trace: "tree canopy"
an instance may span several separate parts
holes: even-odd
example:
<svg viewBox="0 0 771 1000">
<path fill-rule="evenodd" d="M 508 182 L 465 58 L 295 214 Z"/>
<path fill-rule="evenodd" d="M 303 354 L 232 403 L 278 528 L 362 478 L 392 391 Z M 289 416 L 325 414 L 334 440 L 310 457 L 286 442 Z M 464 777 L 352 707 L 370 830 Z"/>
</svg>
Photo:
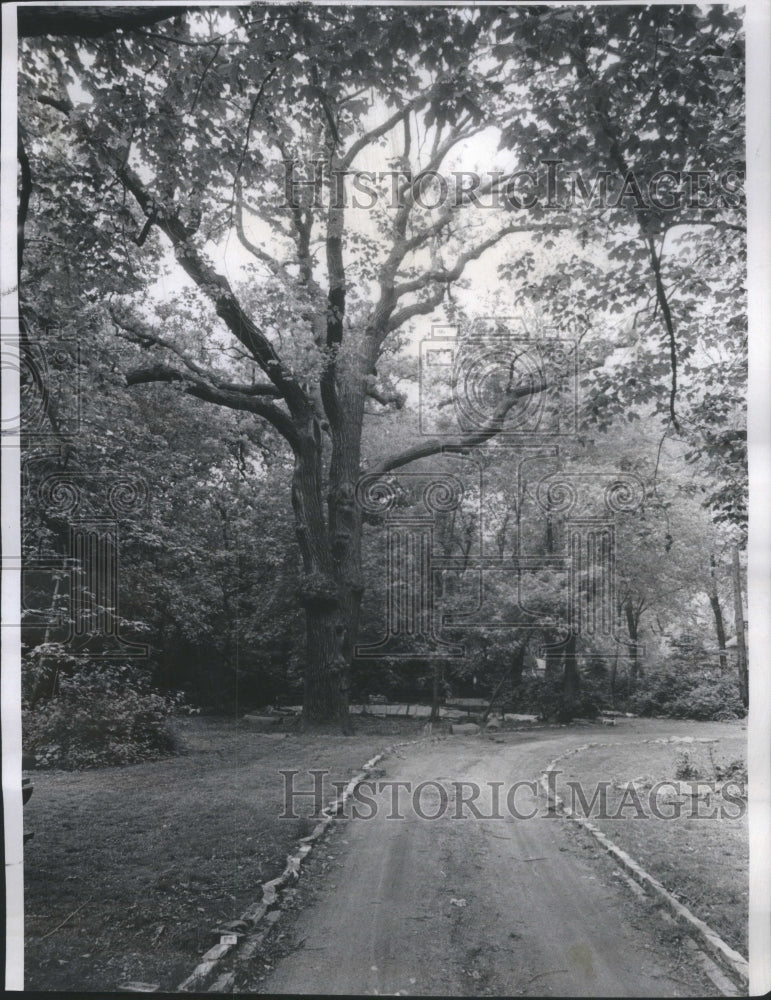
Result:
<svg viewBox="0 0 771 1000">
<path fill-rule="evenodd" d="M 278 524 L 273 482 L 292 518 L 298 560 L 294 590 L 306 618 L 305 711 L 309 720 L 345 719 L 365 587 L 378 587 L 362 557 L 363 526 L 373 520 L 359 502 L 361 479 L 425 470 L 444 476 L 454 449 L 495 452 L 496 442 L 558 442 L 563 457 L 627 423 L 646 428 L 637 437 L 648 509 L 656 509 L 656 476 L 663 447 L 689 467 L 674 503 L 703 502 L 727 538 L 742 537 L 746 516 L 746 487 L 742 24 L 739 12 L 720 7 L 344 7 L 271 6 L 121 9 L 82 8 L 76 17 L 54 9 L 21 21 L 19 267 L 24 330 L 37 339 L 53 326 L 76 327 L 94 429 L 113 399 L 143 442 L 142 413 L 164 412 L 181 430 L 169 453 L 187 457 L 202 434 L 201 463 L 175 473 L 193 535 L 214 490 L 237 523 L 243 587 L 234 599 L 259 617 L 254 575 L 293 559 L 291 544 L 262 528 L 245 540 L 251 510 Z M 464 416 L 438 394 L 440 373 L 423 365 L 420 344 L 437 324 L 461 329 L 453 359 L 487 357 Z M 66 461 L 85 467 L 109 460 L 87 436 L 67 443 Z M 516 505 L 500 485 L 486 501 L 511 515 Z M 198 532 L 218 574 L 217 550 L 210 523 Z M 630 561 L 649 577 L 642 546 Z M 158 549 L 176 544 L 167 521 Z M 634 451 L 634 433 L 618 430 L 625 447 Z M 183 608 L 191 589 L 166 604 Z"/>
</svg>

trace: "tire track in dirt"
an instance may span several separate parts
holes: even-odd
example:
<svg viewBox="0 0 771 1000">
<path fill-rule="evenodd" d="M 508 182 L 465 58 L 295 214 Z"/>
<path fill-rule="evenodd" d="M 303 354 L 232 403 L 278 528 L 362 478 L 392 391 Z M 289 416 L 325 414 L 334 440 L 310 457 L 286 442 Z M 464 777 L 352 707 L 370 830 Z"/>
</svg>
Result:
<svg viewBox="0 0 771 1000">
<path fill-rule="evenodd" d="M 715 990 L 666 943 L 645 902 L 630 895 L 613 875 L 614 866 L 569 825 L 537 809 L 536 791 L 522 786 L 515 802 L 521 814 L 539 811 L 533 819 L 493 819 L 454 819 L 452 806 L 439 820 L 422 819 L 405 806 L 402 819 L 388 818 L 390 798 L 369 821 L 351 819 L 331 835 L 342 867 L 335 886 L 323 884 L 313 905 L 300 914 L 292 935 L 299 948 L 279 961 L 257 988 L 266 993 L 331 994 L 651 996 L 701 995 Z M 411 781 L 476 782 L 487 790 L 475 803 L 483 816 L 490 816 L 493 781 L 505 788 L 524 779 L 535 781 L 547 761 L 581 739 L 578 734 L 501 742 L 453 739 L 416 747 L 390 765 L 389 780 Z M 425 815 L 441 811 L 440 788 L 427 787 L 420 803 Z"/>
</svg>

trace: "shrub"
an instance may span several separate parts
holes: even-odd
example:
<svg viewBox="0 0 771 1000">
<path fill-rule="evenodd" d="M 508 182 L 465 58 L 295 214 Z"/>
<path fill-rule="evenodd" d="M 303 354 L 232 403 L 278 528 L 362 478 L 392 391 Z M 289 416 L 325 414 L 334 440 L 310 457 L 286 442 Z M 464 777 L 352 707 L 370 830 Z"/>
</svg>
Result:
<svg viewBox="0 0 771 1000">
<path fill-rule="evenodd" d="M 675 718 L 690 718 L 703 721 L 710 720 L 719 721 L 743 717 L 745 713 L 737 681 L 726 675 L 709 677 L 677 671 L 665 670 L 646 676 L 634 693 L 628 698 L 627 708 L 640 715 L 657 715 Z"/>
<path fill-rule="evenodd" d="M 572 697 L 564 692 L 562 677 L 528 677 L 515 689 L 508 704 L 513 710 L 537 713 L 542 719 L 564 723 L 570 722 L 574 718 L 595 718 L 602 709 L 608 705 L 608 697 L 602 682 L 590 677 L 582 676 L 580 691 Z"/>
<path fill-rule="evenodd" d="M 675 778 L 682 781 L 697 780 L 702 779 L 702 775 L 698 767 L 693 762 L 688 751 L 685 751 L 678 755 L 675 764 Z"/>
<path fill-rule="evenodd" d="M 730 781 L 737 782 L 746 786 L 748 779 L 748 770 L 746 761 L 741 757 L 734 759 L 723 764 L 715 760 L 711 748 L 709 748 L 709 756 L 713 769 L 715 780 L 720 781 Z"/>
<path fill-rule="evenodd" d="M 174 753 L 175 740 L 166 723 L 181 699 L 161 695 L 151 690 L 140 672 L 124 665 L 88 666 L 70 677 L 60 677 L 56 694 L 23 711 L 23 741 L 25 748 L 34 754 L 37 767 L 55 767 L 67 769 L 133 763 Z"/>
</svg>

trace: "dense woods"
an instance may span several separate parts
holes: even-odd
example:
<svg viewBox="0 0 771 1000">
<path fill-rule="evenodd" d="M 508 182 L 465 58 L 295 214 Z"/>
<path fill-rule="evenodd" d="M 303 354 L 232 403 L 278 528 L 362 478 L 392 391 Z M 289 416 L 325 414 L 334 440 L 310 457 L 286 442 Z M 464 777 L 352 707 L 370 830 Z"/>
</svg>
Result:
<svg viewBox="0 0 771 1000">
<path fill-rule="evenodd" d="M 746 517 L 746 354 L 743 43 L 741 12 L 721 7 L 325 7 L 320 5 L 137 10 L 20 20 L 18 259 L 23 369 L 24 693 L 28 734 L 50 751 L 84 699 L 124 727 L 137 754 L 153 752 L 153 726 L 179 702 L 216 709 L 302 703 L 305 721 L 349 727 L 348 705 L 375 695 L 437 704 L 451 694 L 565 719 L 604 708 L 711 718 L 740 715 L 748 702 L 742 602 Z"/>
</svg>

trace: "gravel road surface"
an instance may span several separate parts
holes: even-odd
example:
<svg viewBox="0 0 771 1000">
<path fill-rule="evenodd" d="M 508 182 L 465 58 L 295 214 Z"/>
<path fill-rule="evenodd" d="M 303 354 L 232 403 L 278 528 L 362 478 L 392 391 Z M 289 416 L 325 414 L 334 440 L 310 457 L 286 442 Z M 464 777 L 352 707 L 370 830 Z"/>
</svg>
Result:
<svg viewBox="0 0 771 1000">
<path fill-rule="evenodd" d="M 497 742 L 486 737 L 455 737 L 416 744 L 387 759 L 381 781 L 427 782 L 417 798 L 418 809 L 431 820 L 416 814 L 410 792 L 398 790 L 398 819 L 393 817 L 393 784 L 374 796 L 366 785 L 362 792 L 376 801 L 375 816 L 344 821 L 318 850 L 336 858 L 336 871 L 323 880 L 312 904 L 301 912 L 291 932 L 293 950 L 280 959 L 258 989 L 265 993 L 391 995 L 681 996 L 715 994 L 715 987 L 676 949 L 671 929 L 623 881 L 612 862 L 574 825 L 548 814 L 542 795 L 521 783 L 512 804 L 519 816 L 511 816 L 505 798 L 513 783 L 535 780 L 552 757 L 587 740 L 587 733 L 551 731 L 507 734 Z M 457 805 L 459 782 L 475 783 L 482 790 L 473 804 L 485 819 L 474 816 L 470 805 Z M 363 817 L 374 810 L 363 803 L 357 808 Z M 467 784 L 462 795 L 469 800 L 473 787 Z"/>
</svg>

